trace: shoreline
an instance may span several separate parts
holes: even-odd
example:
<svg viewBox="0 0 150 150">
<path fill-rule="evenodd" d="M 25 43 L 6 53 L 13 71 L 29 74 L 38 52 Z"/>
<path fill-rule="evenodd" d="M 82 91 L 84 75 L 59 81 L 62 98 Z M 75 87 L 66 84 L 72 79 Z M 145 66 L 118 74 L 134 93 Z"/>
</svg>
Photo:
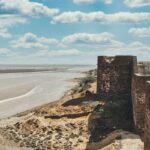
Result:
<svg viewBox="0 0 150 150">
<path fill-rule="evenodd" d="M 0 93 L 2 93 L 1 98 L 2 99 L 0 102 L 1 118 L 5 118 L 13 116 L 18 113 L 23 112 L 27 110 L 33 109 L 33 108 L 42 106 L 42 105 L 50 103 L 54 101 L 54 102 L 60 99 L 64 96 L 64 93 L 74 87 L 77 83 L 77 81 L 73 80 L 77 77 L 83 77 L 84 75 L 82 72 L 78 73 L 70 71 L 65 73 L 62 72 L 58 74 L 56 73 L 46 73 L 34 74 L 23 75 L 24 77 L 25 75 L 25 81 L 22 80 L 22 75 L 10 75 L 12 74 L 5 76 L 6 75 L 1 75 L 2 85 L 7 82 L 8 85 L 9 87 L 6 86 L 6 88 L 4 87 L 0 89 Z M 15 82 L 18 77 L 19 78 L 19 82 L 17 84 L 13 83 L 13 77 L 15 80 Z M 10 85 L 9 85 L 10 81 L 14 84 Z M 17 91 L 15 87 L 19 88 L 18 89 Z M 13 107 L 15 109 L 10 109 Z M 7 81 L 7 77 L 9 80 Z M 9 93 L 7 89 L 9 89 Z M 11 87 L 15 86 L 14 87 L 14 88 Z M 24 83 L 21 82 L 23 81 Z M 50 88 L 53 87 L 55 88 Z M 29 100 L 31 99 L 32 101 Z"/>
<path fill-rule="evenodd" d="M 103 129 L 103 132 L 101 133 L 102 139 L 92 143 L 91 138 L 95 139 L 92 132 L 94 128 L 96 119 L 100 120 L 100 116 L 96 109 L 98 105 L 104 106 L 105 102 L 106 101 L 97 99 L 90 95 L 95 93 L 96 91 L 95 71 L 90 71 L 86 73 L 86 76 L 80 78 L 76 78 L 75 81 L 78 81 L 78 84 L 71 89 L 66 91 L 62 97 L 57 101 L 42 105 L 24 112 L 20 113 L 8 118 L 0 120 L 0 145 L 3 143 L 2 147 L 0 147 L 0 150 L 56 150 L 92 150 L 96 150 L 100 149 L 102 150 L 119 148 L 119 143 L 121 142 L 124 148 L 127 144 L 130 145 L 138 150 L 142 150 L 143 144 L 141 141 L 139 136 L 130 132 L 125 131 L 121 130 L 117 130 L 113 131 L 108 135 L 107 130 Z M 101 123 L 102 127 L 106 123 L 102 121 Z M 93 133 L 95 137 L 97 132 L 97 131 Z M 119 136 L 123 137 L 118 141 Z M 135 138 L 131 140 L 132 136 Z"/>
<path fill-rule="evenodd" d="M 88 67 L 92 67 L 90 66 L 94 67 L 94 65 L 53 65 L 49 64 L 48 66 L 48 64 L 42 65 L 1 65 L 0 63 L 0 74 L 9 73 L 30 73 L 34 72 L 32 73 L 41 72 L 56 72 L 63 71 L 72 70 L 72 67 L 84 67 L 82 66 Z"/>
<path fill-rule="evenodd" d="M 72 93 L 72 90 L 73 92 L 75 88 L 76 89 L 80 87 L 79 84 L 83 78 L 84 79 L 85 79 L 91 70 L 88 71 L 79 73 L 83 75 L 82 77 L 76 77 L 72 79 L 69 79 L 68 83 L 69 82 L 76 83 L 72 86 L 73 87 L 69 89 L 64 92 L 62 96 L 58 99 L 54 101 L 43 104 L 39 106 L 34 107 L 30 109 L 16 114 L 9 117 L 7 118 L 15 117 L 19 117 L 25 115 L 26 115 L 33 112 L 33 111 L 37 111 L 36 110 L 46 106 L 48 105 L 48 106 L 52 105 L 56 103 L 61 103 L 61 104 L 67 101 L 71 98 L 71 94 L 70 96 L 71 93 L 74 94 L 76 93 Z M 0 120 L 2 120 L 1 118 Z"/>
<path fill-rule="evenodd" d="M 89 70 L 87 71 L 86 71 L 79 73 L 83 75 L 82 76 L 73 78 L 74 79 L 69 79 L 68 82 L 71 82 L 75 84 L 71 87 L 72 88 L 66 90 L 62 95 L 61 97 L 56 100 L 51 102 L 46 103 L 38 106 L 36 106 L 30 109 L 17 113 L 8 117 L 2 118 L 0 118 L 0 121 L 3 120 L 14 117 L 18 117 L 26 115 L 31 113 L 46 106 L 50 106 L 56 103 L 60 103 L 60 104 L 64 103 L 70 99 L 71 98 L 73 97 L 70 95 L 78 93 L 81 89 L 80 88 L 81 85 L 80 84 L 81 81 L 86 78 L 91 71 L 92 71 L 94 70 Z M 25 96 L 28 92 L 29 93 L 34 89 L 36 88 L 33 88 L 33 89 L 26 93 Z M 14 97 L 14 98 L 21 97 L 22 97 L 22 95 L 20 96 Z M 0 104 L 4 102 L 2 101 L 0 101 Z M 79 89 L 79 91 L 76 91 L 76 89 Z M 9 98 L 9 99 L 13 99 L 13 98 Z M 3 101 L 5 102 L 8 100 L 4 101 L 6 100 Z M 85 92 L 85 89 L 84 90 Z"/>
</svg>

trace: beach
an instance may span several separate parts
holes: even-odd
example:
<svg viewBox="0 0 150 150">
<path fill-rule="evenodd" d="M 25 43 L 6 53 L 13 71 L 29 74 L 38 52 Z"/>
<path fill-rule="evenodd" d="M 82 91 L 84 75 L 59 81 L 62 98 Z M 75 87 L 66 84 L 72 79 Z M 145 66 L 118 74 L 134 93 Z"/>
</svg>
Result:
<svg viewBox="0 0 150 150">
<path fill-rule="evenodd" d="M 1 66 L 0 69 L 0 118 L 4 118 L 9 117 L 16 114 L 33 108 L 44 104 L 52 102 L 59 99 L 60 97 L 64 95 L 65 92 L 75 86 L 76 82 L 73 82 L 73 78 L 80 77 L 84 76 L 83 71 L 86 71 L 92 68 L 92 66 L 55 66 L 49 66 L 45 65 L 41 66 L 27 66 L 23 65 L 25 66 Z"/>
<path fill-rule="evenodd" d="M 133 133 L 122 130 L 112 130 L 108 135 L 107 129 L 103 129 L 105 122 L 101 120 L 102 114 L 97 110 L 98 106 L 104 107 L 106 102 L 105 100 L 101 100 L 93 93 L 96 93 L 96 70 L 91 70 L 84 73 L 81 78 L 76 78 L 77 83 L 75 83 L 76 85 L 65 93 L 60 99 L 51 103 L 40 106 L 24 112 L 20 113 L 9 118 L 0 119 L 0 150 L 77 150 L 99 150 L 97 149 L 106 150 L 113 150 L 120 149 L 120 142 L 123 150 L 131 149 L 132 150 L 143 150 L 143 144 L 139 136 Z M 101 121 L 101 125 L 97 127 L 97 119 Z M 101 140 L 94 141 L 97 137 Z M 101 131 L 99 135 L 99 130 Z M 75 69 L 76 71 L 79 69 Z"/>
</svg>

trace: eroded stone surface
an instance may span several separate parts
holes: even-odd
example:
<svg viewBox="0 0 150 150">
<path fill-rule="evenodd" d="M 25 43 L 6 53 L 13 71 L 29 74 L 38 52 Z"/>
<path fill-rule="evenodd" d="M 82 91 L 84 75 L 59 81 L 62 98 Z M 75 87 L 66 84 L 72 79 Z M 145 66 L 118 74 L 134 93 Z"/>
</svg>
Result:
<svg viewBox="0 0 150 150">
<path fill-rule="evenodd" d="M 99 56 L 98 58 L 97 83 L 97 93 L 101 98 L 108 99 L 113 99 L 114 97 L 118 97 L 121 99 L 125 99 L 125 98 L 130 102 L 132 99 L 133 109 L 133 113 L 135 126 L 138 131 L 140 131 L 141 137 L 145 136 L 145 149 L 148 150 L 150 149 L 150 103 L 149 105 L 150 86 L 146 86 L 146 81 L 150 80 L 150 62 L 143 62 L 137 63 L 136 57 L 130 56 L 121 56 L 111 57 L 103 56 Z"/>
</svg>

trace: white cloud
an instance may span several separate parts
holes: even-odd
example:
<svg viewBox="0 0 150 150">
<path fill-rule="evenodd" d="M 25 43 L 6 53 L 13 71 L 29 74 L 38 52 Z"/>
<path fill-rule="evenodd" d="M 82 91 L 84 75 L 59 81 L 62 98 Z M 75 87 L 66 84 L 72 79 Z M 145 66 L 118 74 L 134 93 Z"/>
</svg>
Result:
<svg viewBox="0 0 150 150">
<path fill-rule="evenodd" d="M 103 45 L 100 45 L 98 48 L 93 45 L 93 48 L 91 52 L 90 50 L 85 53 L 85 55 L 94 56 L 95 56 L 95 58 L 99 55 L 107 55 L 111 56 L 120 55 L 132 55 L 137 56 L 141 59 L 143 59 L 145 57 L 149 56 L 150 50 L 150 49 L 149 45 L 146 45 L 140 42 L 135 42 L 131 43 L 128 44 L 124 43 L 125 44 L 121 46 L 117 45 L 115 47 L 111 47 L 107 46 L 103 47 Z"/>
<path fill-rule="evenodd" d="M 124 2 L 127 6 L 132 7 L 137 7 L 150 6 L 150 0 L 124 0 Z"/>
<path fill-rule="evenodd" d="M 0 57 L 5 57 L 14 56 L 16 54 L 10 50 L 6 48 L 0 48 Z"/>
<path fill-rule="evenodd" d="M 106 32 L 97 34 L 83 33 L 78 33 L 70 35 L 67 36 L 62 39 L 62 42 L 65 44 L 72 44 L 87 45 L 93 47 L 93 46 L 97 47 L 102 46 L 113 47 L 123 45 L 123 43 L 116 40 L 114 35 L 113 35 L 109 33 Z"/>
<path fill-rule="evenodd" d="M 12 47 L 15 48 L 34 48 L 45 49 L 49 47 L 50 45 L 54 45 L 58 44 L 58 40 L 54 39 L 47 38 L 43 37 L 39 37 L 36 35 L 32 33 L 26 33 L 25 35 L 16 40 L 11 41 Z"/>
<path fill-rule="evenodd" d="M 100 11 L 96 12 L 84 13 L 86 12 L 77 11 L 71 12 L 65 12 L 61 14 L 54 17 L 51 23 L 69 23 L 86 22 L 90 22 L 107 23 L 137 23 L 146 21 L 150 21 L 150 14 L 148 11 L 147 13 L 145 12 L 134 13 L 126 12 L 122 12 L 111 14 L 105 14 L 105 13 Z"/>
<path fill-rule="evenodd" d="M 2 30 L 0 27 L 0 37 L 5 38 L 10 38 L 11 36 L 12 35 L 8 32 L 7 28 L 3 28 Z"/>
<path fill-rule="evenodd" d="M 130 45 L 126 44 L 126 47 L 121 47 L 123 48 L 119 50 L 123 50 L 123 54 L 137 55 L 139 57 L 147 57 L 145 56 L 149 55 L 150 51 L 150 49 L 149 45 L 146 45 L 138 41 L 135 41 L 135 42 L 128 44 Z"/>
<path fill-rule="evenodd" d="M 76 4 L 92 4 L 98 2 L 104 2 L 106 4 L 112 4 L 112 0 L 74 0 L 72 1 Z"/>
<path fill-rule="evenodd" d="M 16 15 L 0 15 L 0 37 L 5 38 L 10 38 L 12 36 L 10 32 L 9 34 L 8 28 L 9 28 L 15 25 L 19 24 L 23 24 L 28 22 L 26 18 Z"/>
<path fill-rule="evenodd" d="M 31 59 L 36 60 L 41 59 L 45 60 L 46 59 L 53 58 L 53 61 L 58 58 L 59 58 L 59 64 L 60 62 L 64 63 L 65 60 L 68 61 L 65 59 L 69 58 L 68 64 L 69 63 L 73 63 L 69 61 L 75 56 L 78 57 L 74 60 L 77 61 L 81 61 L 79 62 L 84 63 L 86 60 L 87 62 L 85 63 L 93 62 L 97 63 L 96 62 L 96 57 L 99 55 L 107 55 L 111 56 L 118 55 L 137 55 L 140 59 L 144 59 L 145 57 L 149 56 L 150 51 L 150 47 L 147 45 L 142 44 L 144 43 L 138 42 L 132 42 L 134 43 L 125 44 L 121 46 L 122 45 L 116 45 L 115 47 L 111 47 L 107 46 L 103 47 L 103 45 L 99 45 L 99 47 L 96 47 L 93 43 L 92 48 L 92 49 L 85 45 L 86 50 L 85 52 L 81 49 L 70 49 L 69 47 L 66 49 L 59 49 L 55 50 L 51 49 L 43 50 L 39 50 L 35 53 L 31 53 L 27 55 L 24 56 L 20 53 L 18 53 L 18 55 L 12 58 L 20 59 L 24 59 L 25 60 L 30 58 Z M 4 52 L 3 56 L 4 55 L 9 54 Z M 57 61 L 56 63 L 58 63 Z M 87 60 L 88 58 L 88 61 Z"/>
<path fill-rule="evenodd" d="M 93 60 L 92 61 L 96 62 L 96 57 L 99 55 L 137 55 L 141 58 L 145 58 L 144 57 L 149 55 L 150 51 L 150 47 L 140 42 L 126 43 L 124 43 L 117 39 L 113 34 L 106 32 L 103 33 L 76 33 L 66 36 L 59 41 L 55 39 L 51 39 L 43 37 L 40 37 L 32 33 L 27 33 L 23 36 L 11 42 L 12 46 L 12 51 L 5 49 L 0 49 L 0 56 L 13 56 L 14 54 L 14 57 L 8 57 L 14 60 L 15 59 L 22 61 L 21 58 L 25 57 L 24 58 L 23 60 L 28 59 L 39 60 L 45 60 L 45 59 L 49 60 L 49 58 L 53 59 L 54 60 L 61 60 L 62 62 L 67 59 L 70 63 L 70 59 L 76 58 L 78 60 L 82 60 L 83 64 L 85 60 L 90 59 L 89 61 Z M 30 53 L 26 53 L 25 51 L 17 51 L 20 50 L 16 48 L 29 48 L 36 49 L 36 53 L 35 51 L 31 51 Z M 11 53 L 13 52 L 11 51 L 17 52 L 19 53 Z M 61 46 L 63 45 L 64 47 Z"/>
<path fill-rule="evenodd" d="M 104 43 L 110 41 L 113 37 L 113 35 L 109 33 L 94 34 L 86 33 L 74 33 L 76 34 L 69 35 L 63 38 L 63 42 L 66 43 L 80 43 L 91 44 L 91 43 L 95 44 Z"/>
<path fill-rule="evenodd" d="M 66 50 L 42 50 L 37 52 L 34 56 L 43 57 L 56 57 L 71 56 L 78 56 L 82 54 L 82 52 L 76 49 L 68 49 Z"/>
<path fill-rule="evenodd" d="M 0 28 L 7 28 L 17 24 L 22 24 L 27 23 L 27 19 L 23 17 L 16 15 L 0 15 Z"/>
<path fill-rule="evenodd" d="M 0 48 L 0 55 L 7 54 L 9 51 L 7 48 Z"/>
<path fill-rule="evenodd" d="M 118 40 L 116 38 L 114 35 L 105 32 L 105 33 L 96 34 L 82 33 L 77 33 L 67 36 L 63 38 L 62 42 L 67 45 L 72 44 L 69 46 L 73 46 L 79 50 L 81 50 L 85 56 L 89 56 L 97 58 L 96 57 L 99 55 L 136 55 L 140 58 L 142 59 L 150 53 L 150 49 L 149 45 L 146 45 L 140 42 L 125 43 Z"/>
<path fill-rule="evenodd" d="M 136 48 L 141 49 L 141 47 L 145 47 L 146 46 L 142 43 L 137 41 L 135 42 L 134 42 L 130 44 L 129 45 L 130 48 Z"/>
<path fill-rule="evenodd" d="M 35 2 L 33 2 L 29 0 L 13 0 L 13 3 L 12 0 L 0 0 L 0 37 L 7 38 L 11 36 L 11 35 L 7 29 L 15 25 L 19 24 L 23 24 L 28 22 L 28 17 L 34 17 L 47 16 L 51 16 L 58 13 L 59 11 L 59 9 L 51 8 L 49 8 L 41 3 Z"/>
<path fill-rule="evenodd" d="M 145 27 L 141 28 L 131 28 L 129 31 L 129 33 L 137 37 L 142 37 L 140 38 L 146 37 L 150 37 L 150 27 Z"/>
<path fill-rule="evenodd" d="M 54 8 L 49 8 L 41 3 L 35 2 L 33 2 L 29 0 L 13 0 L 13 3 L 12 0 L 0 0 L 0 10 L 1 14 L 17 14 L 25 16 L 51 16 L 59 12 L 59 10 Z"/>
</svg>

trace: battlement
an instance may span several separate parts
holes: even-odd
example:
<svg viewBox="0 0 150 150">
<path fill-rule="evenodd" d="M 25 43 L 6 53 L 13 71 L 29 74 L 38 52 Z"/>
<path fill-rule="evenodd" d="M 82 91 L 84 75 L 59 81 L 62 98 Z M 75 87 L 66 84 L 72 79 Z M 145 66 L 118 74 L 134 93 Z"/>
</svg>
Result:
<svg viewBox="0 0 150 150">
<path fill-rule="evenodd" d="M 124 65 L 128 65 L 132 63 L 134 59 L 135 60 L 136 60 L 136 56 L 116 56 L 112 57 L 106 56 L 98 56 L 98 65 L 103 65 L 101 66 L 106 65 L 119 65 L 117 66 L 121 65 L 120 66 Z"/>
<path fill-rule="evenodd" d="M 130 102 L 132 101 L 133 113 L 134 122 L 136 130 L 138 131 L 141 136 L 144 136 L 145 150 L 150 150 L 150 82 L 146 82 L 150 80 L 150 62 L 143 62 L 137 63 L 137 58 L 134 56 L 117 56 L 113 57 L 103 56 L 99 56 L 98 59 L 97 80 L 97 94 L 98 94 L 100 98 L 109 100 L 114 99 L 117 97 L 119 97 L 121 101 L 122 99 L 127 100 Z"/>
</svg>

